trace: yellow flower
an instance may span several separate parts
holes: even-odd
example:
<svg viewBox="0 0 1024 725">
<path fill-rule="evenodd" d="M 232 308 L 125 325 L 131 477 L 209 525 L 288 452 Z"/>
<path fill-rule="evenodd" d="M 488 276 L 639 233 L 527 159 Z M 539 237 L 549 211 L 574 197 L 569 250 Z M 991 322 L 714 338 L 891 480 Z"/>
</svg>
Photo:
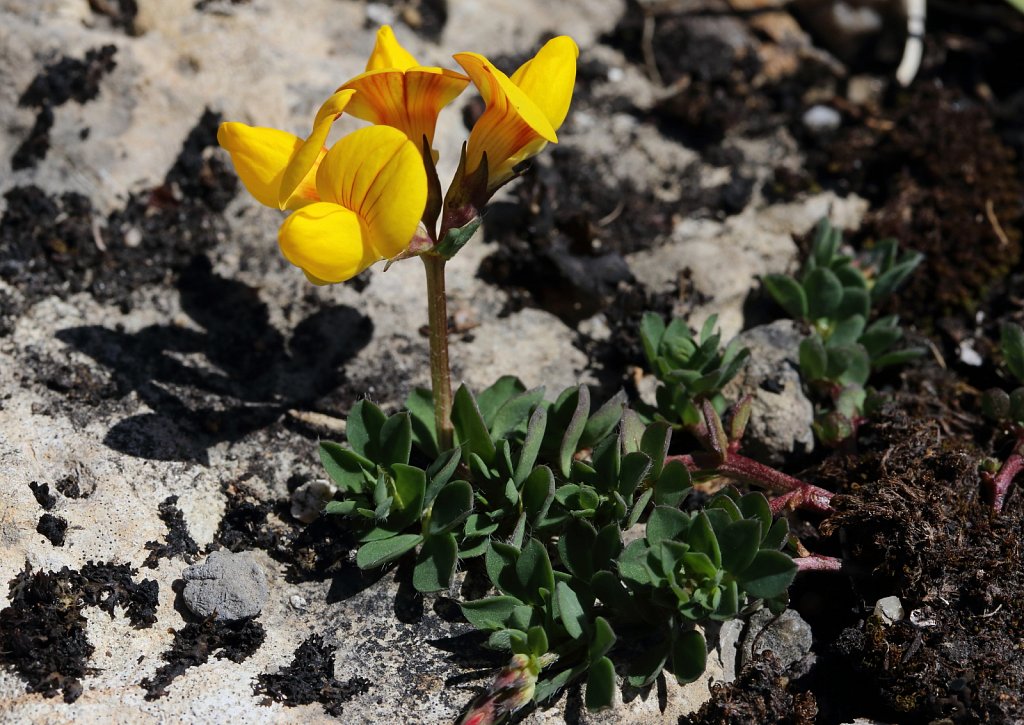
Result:
<svg viewBox="0 0 1024 725">
<path fill-rule="evenodd" d="M 218 143 L 229 152 L 236 170 L 247 190 L 263 205 L 281 209 L 295 209 L 320 200 L 315 183 L 316 171 L 326 152 L 324 145 L 331 126 L 351 101 L 355 91 L 347 90 L 336 92 L 322 105 L 316 116 L 310 136 L 303 140 L 289 133 L 272 128 L 254 127 L 235 122 L 222 123 L 218 130 Z"/>
<path fill-rule="evenodd" d="M 336 283 L 349 279 L 377 261 L 395 256 L 406 249 L 415 234 L 425 207 L 427 195 L 426 173 L 419 149 L 398 130 L 387 126 L 373 126 L 358 130 L 344 137 L 329 150 L 319 164 L 315 176 L 316 194 L 320 200 L 301 207 L 286 219 L 279 230 L 279 245 L 286 259 L 303 270 L 311 281 L 318 284 Z"/>
<path fill-rule="evenodd" d="M 344 84 L 338 91 L 353 90 L 357 92 L 346 109 L 349 114 L 372 123 L 391 126 L 400 130 L 420 149 L 423 145 L 423 137 L 432 146 L 437 118 L 441 110 L 461 93 L 470 81 L 467 77 L 457 72 L 437 67 L 421 67 L 414 57 L 399 44 L 390 26 L 384 26 L 378 31 L 376 44 L 363 73 Z"/>
<path fill-rule="evenodd" d="M 548 142 L 557 143 L 556 132 L 567 116 L 575 81 L 578 47 L 569 36 L 559 36 L 547 42 L 533 58 L 525 63 L 509 78 L 483 56 L 475 53 L 458 53 L 454 57 L 477 87 L 486 105 L 485 110 L 472 129 L 468 142 L 466 171 L 469 175 L 478 168 L 485 153 L 488 166 L 488 190 L 493 191 L 513 177 L 515 166 L 540 152 Z"/>
</svg>

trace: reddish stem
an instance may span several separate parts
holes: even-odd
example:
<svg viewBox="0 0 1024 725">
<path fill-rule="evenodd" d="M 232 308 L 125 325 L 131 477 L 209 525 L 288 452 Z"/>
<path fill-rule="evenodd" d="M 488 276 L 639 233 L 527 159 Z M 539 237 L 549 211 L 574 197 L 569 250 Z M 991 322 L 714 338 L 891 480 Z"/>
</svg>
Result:
<svg viewBox="0 0 1024 725">
<path fill-rule="evenodd" d="M 759 486 L 775 492 L 785 493 L 771 502 L 773 513 L 778 513 L 787 506 L 794 508 L 801 507 L 822 512 L 831 512 L 830 501 L 834 493 L 808 483 L 730 450 L 723 458 L 713 454 L 676 455 L 667 457 L 666 462 L 674 460 L 683 463 L 692 474 L 705 475 L 719 475 L 736 481 Z"/>
<path fill-rule="evenodd" d="M 837 558 L 823 555 L 812 554 L 807 556 L 795 558 L 793 561 L 796 563 L 798 572 L 817 571 L 840 571 L 842 568 L 842 560 Z"/>
<path fill-rule="evenodd" d="M 987 484 L 992 500 L 992 508 L 997 514 L 1001 511 L 1013 480 L 1020 471 L 1024 469 L 1024 456 L 1020 453 L 1024 445 L 1024 440 L 1017 442 L 1012 453 L 1000 468 L 999 472 L 987 480 Z"/>
</svg>

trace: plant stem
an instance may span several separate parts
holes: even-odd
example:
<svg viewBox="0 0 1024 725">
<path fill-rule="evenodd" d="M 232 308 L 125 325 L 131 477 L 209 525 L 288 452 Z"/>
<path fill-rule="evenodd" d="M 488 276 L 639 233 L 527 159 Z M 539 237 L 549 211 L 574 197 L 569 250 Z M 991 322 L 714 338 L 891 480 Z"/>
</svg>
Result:
<svg viewBox="0 0 1024 725">
<path fill-rule="evenodd" d="M 794 561 L 799 572 L 814 571 L 840 571 L 843 565 L 842 560 L 837 558 L 823 555 L 812 554 L 807 556 L 795 558 Z"/>
<path fill-rule="evenodd" d="M 831 512 L 830 501 L 833 493 L 808 483 L 734 452 L 728 452 L 723 460 L 714 454 L 703 454 L 668 456 L 666 462 L 675 460 L 685 464 L 692 474 L 703 475 L 718 475 L 737 481 L 754 485 L 785 494 L 772 501 L 773 512 L 777 513 L 787 505 L 798 506 L 822 512 Z"/>
<path fill-rule="evenodd" d="M 453 429 L 451 421 L 452 398 L 448 349 L 448 321 L 445 279 L 445 259 L 437 255 L 428 253 L 421 255 L 426 270 L 431 379 L 437 440 L 440 451 L 447 451 L 453 447 Z"/>
<path fill-rule="evenodd" d="M 1020 440 L 1015 446 L 1012 453 L 1003 464 L 998 473 L 989 480 L 989 487 L 992 499 L 992 507 L 995 513 L 1000 513 L 1013 480 L 1020 471 L 1024 469 L 1024 456 L 1021 455 L 1024 448 L 1024 440 Z"/>
</svg>

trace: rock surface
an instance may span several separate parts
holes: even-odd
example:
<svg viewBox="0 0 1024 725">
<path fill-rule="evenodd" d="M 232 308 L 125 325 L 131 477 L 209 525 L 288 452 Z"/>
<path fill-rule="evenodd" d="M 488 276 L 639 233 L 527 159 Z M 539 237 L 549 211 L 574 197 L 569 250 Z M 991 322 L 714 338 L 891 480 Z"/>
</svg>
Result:
<svg viewBox="0 0 1024 725">
<path fill-rule="evenodd" d="M 265 572 L 249 553 L 243 552 L 237 553 L 219 550 L 213 552 L 201 563 L 186 568 L 182 574 L 185 584 L 182 595 L 183 601 L 194 614 L 204 619 L 212 615 L 221 620 L 235 620 L 258 616 L 269 594 L 269 590 Z"/>
</svg>

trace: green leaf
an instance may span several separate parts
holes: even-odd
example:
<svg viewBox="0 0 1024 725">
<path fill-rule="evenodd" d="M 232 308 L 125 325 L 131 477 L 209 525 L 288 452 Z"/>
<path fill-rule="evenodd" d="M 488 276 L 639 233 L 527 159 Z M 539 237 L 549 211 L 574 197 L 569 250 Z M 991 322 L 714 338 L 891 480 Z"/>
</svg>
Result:
<svg viewBox="0 0 1024 725">
<path fill-rule="evenodd" d="M 842 320 L 858 314 L 866 320 L 870 314 L 870 298 L 869 294 L 863 286 L 844 286 L 843 291 L 842 299 L 836 313 L 836 319 Z"/>
<path fill-rule="evenodd" d="M 626 581 L 642 585 L 650 583 L 650 572 L 646 564 L 649 549 L 644 540 L 637 539 L 633 541 L 624 548 L 618 559 L 618 569 L 620 577 Z"/>
<path fill-rule="evenodd" d="M 647 427 L 641 439 L 640 449 L 651 461 L 652 465 L 650 476 L 656 480 L 660 477 L 668 451 L 671 440 L 671 428 L 666 422 L 655 422 Z"/>
<path fill-rule="evenodd" d="M 414 388 L 406 398 L 405 407 L 410 415 L 413 443 L 429 458 L 434 459 L 439 455 L 435 427 L 432 392 L 428 389 L 422 388 Z"/>
<path fill-rule="evenodd" d="M 544 390 L 543 386 L 517 395 L 506 401 L 496 413 L 490 425 L 490 432 L 492 439 L 499 439 L 527 428 L 531 411 L 543 400 Z"/>
<path fill-rule="evenodd" d="M 485 562 L 485 568 L 493 585 L 505 594 L 510 594 L 525 599 L 525 594 L 516 575 L 516 569 L 515 565 L 519 555 L 519 549 L 509 544 L 491 539 L 487 545 L 484 558 Z"/>
<path fill-rule="evenodd" d="M 455 536 L 451 532 L 428 537 L 421 548 L 413 573 L 413 585 L 417 591 L 426 593 L 447 589 L 454 573 L 458 556 L 458 548 Z"/>
<path fill-rule="evenodd" d="M 394 490 L 390 513 L 387 520 L 387 527 L 396 533 L 419 521 L 422 515 L 426 484 L 426 475 L 423 470 L 412 466 L 397 463 L 392 466 L 394 474 Z"/>
<path fill-rule="evenodd" d="M 809 319 L 828 318 L 837 310 L 843 295 L 843 285 L 831 269 L 819 267 L 810 271 L 803 281 L 803 288 L 807 297 Z"/>
<path fill-rule="evenodd" d="M 493 384 L 479 393 L 475 398 L 479 410 L 484 421 L 488 427 L 492 426 L 500 409 L 511 399 L 526 391 L 525 385 L 515 376 L 507 375 L 501 377 Z"/>
<path fill-rule="evenodd" d="M 830 347 L 827 351 L 828 360 L 826 374 L 827 378 L 845 385 L 853 384 L 864 386 L 870 374 L 871 363 L 866 350 L 861 345 L 857 345 Z"/>
<path fill-rule="evenodd" d="M 677 460 L 671 460 L 663 469 L 654 486 L 654 499 L 656 504 L 672 507 L 678 507 L 687 496 L 692 486 L 691 479 L 689 471 L 684 464 Z"/>
<path fill-rule="evenodd" d="M 356 558 L 357 566 L 361 569 L 369 569 L 378 567 L 397 559 L 412 549 L 423 541 L 423 536 L 418 534 L 401 534 L 385 539 L 366 543 L 359 548 Z"/>
<path fill-rule="evenodd" d="M 547 423 L 547 412 L 542 406 L 538 406 L 534 411 L 527 426 L 527 433 L 518 458 L 514 472 L 513 479 L 517 487 L 522 485 L 531 473 L 542 445 Z"/>
<path fill-rule="evenodd" d="M 466 445 L 469 452 L 477 455 L 485 464 L 489 465 L 494 461 L 495 449 L 488 428 L 477 406 L 472 394 L 466 386 L 461 385 L 454 396 L 451 417 L 453 426 L 460 442 Z"/>
<path fill-rule="evenodd" d="M 570 417 L 564 428 L 564 432 L 558 450 L 559 470 L 564 477 L 569 478 L 573 458 L 578 449 L 578 443 L 585 428 L 590 408 L 590 397 L 589 390 L 584 384 L 577 388 L 576 394 L 567 400 L 567 404 L 575 399 L 575 404 Z"/>
<path fill-rule="evenodd" d="M 584 611 L 574 590 L 563 582 L 558 582 L 555 590 L 559 611 L 559 618 L 571 638 L 578 639 L 582 636 L 584 631 L 585 617 Z"/>
<path fill-rule="evenodd" d="M 592 415 L 586 423 L 578 445 L 579 448 L 588 448 L 592 447 L 612 433 L 621 419 L 627 400 L 625 392 L 620 390 Z"/>
<path fill-rule="evenodd" d="M 569 572 L 587 582 L 593 574 L 592 554 L 597 537 L 597 532 L 590 523 L 580 520 L 574 520 L 568 523 L 564 531 L 558 540 L 557 547 L 562 563 Z"/>
<path fill-rule="evenodd" d="M 763 549 L 776 550 L 781 549 L 788 539 L 789 531 L 788 523 L 785 518 L 778 518 L 771 526 L 768 530 L 761 544 Z"/>
<path fill-rule="evenodd" d="M 554 498 L 555 492 L 555 481 L 552 472 L 545 466 L 539 466 L 529 475 L 522 487 L 521 499 L 524 512 L 529 515 L 529 519 L 534 525 L 546 515 Z"/>
<path fill-rule="evenodd" d="M 524 546 L 516 563 L 516 575 L 527 601 L 536 604 L 540 603 L 538 591 L 543 588 L 550 592 L 555 591 L 555 581 L 552 567 L 545 545 L 531 537 Z"/>
<path fill-rule="evenodd" d="M 759 549 L 762 537 L 762 526 L 759 520 L 745 519 L 731 523 L 725 527 L 718 538 L 721 551 L 721 567 L 732 574 L 738 574 L 745 570 L 752 561 Z"/>
<path fill-rule="evenodd" d="M 828 267 L 831 263 L 841 241 L 841 233 L 831 225 L 828 219 L 824 217 L 817 224 L 812 245 L 812 252 L 814 263 L 820 267 Z"/>
<path fill-rule="evenodd" d="M 637 524 L 645 511 L 654 493 L 653 489 L 647 489 L 638 497 L 629 513 L 625 528 L 627 529 Z"/>
<path fill-rule="evenodd" d="M 1004 323 L 1001 327 L 1001 349 L 1007 369 L 1019 382 L 1024 382 L 1024 329 L 1014 323 Z"/>
<path fill-rule="evenodd" d="M 622 459 L 620 464 L 619 479 L 617 490 L 622 497 L 627 500 L 632 496 L 651 468 L 651 460 L 647 455 L 639 451 L 634 451 L 626 454 Z"/>
<path fill-rule="evenodd" d="M 387 419 L 383 412 L 369 400 L 364 399 L 355 403 L 351 409 L 347 418 L 346 433 L 349 444 L 354 451 L 365 458 L 375 461 L 379 459 L 377 444 L 380 437 L 380 432 Z"/>
<path fill-rule="evenodd" d="M 387 419 L 379 432 L 378 456 L 375 461 L 383 467 L 388 467 L 394 464 L 408 464 L 411 452 L 412 436 L 410 417 L 408 413 L 399 413 Z"/>
<path fill-rule="evenodd" d="M 634 411 L 628 408 L 624 412 L 621 420 L 620 435 L 623 450 L 626 455 L 640 451 L 641 440 L 646 428 L 640 416 Z"/>
<path fill-rule="evenodd" d="M 649 648 L 635 659 L 631 664 L 627 680 L 630 685 L 638 688 L 645 687 L 653 683 L 662 670 L 669 655 L 669 647 L 656 645 Z"/>
<path fill-rule="evenodd" d="M 352 451 L 345 448 L 337 443 L 321 441 L 319 447 L 319 453 L 321 461 L 328 475 L 342 493 L 356 494 L 363 493 L 367 483 L 364 471 L 372 471 L 375 467 L 374 463 Z"/>
<path fill-rule="evenodd" d="M 511 618 L 515 608 L 522 606 L 523 602 L 512 596 L 496 596 L 472 601 L 460 603 L 463 614 L 470 623 L 479 630 L 494 630 L 501 629 L 505 626 L 505 622 Z"/>
<path fill-rule="evenodd" d="M 449 532 L 462 522 L 470 515 L 473 505 L 473 494 L 471 485 L 465 481 L 454 481 L 443 487 L 432 504 L 428 528 L 428 533 L 432 535 Z"/>
<path fill-rule="evenodd" d="M 536 657 L 544 655 L 549 650 L 549 643 L 547 635 L 543 627 L 537 626 L 529 628 L 527 635 L 527 646 L 530 654 Z"/>
<path fill-rule="evenodd" d="M 594 570 L 610 568 L 612 561 L 617 558 L 622 549 L 621 532 L 617 523 L 611 523 L 606 525 L 598 532 L 591 551 L 591 559 Z"/>
<path fill-rule="evenodd" d="M 691 524 L 689 516 L 677 509 L 666 506 L 656 506 L 651 513 L 647 523 L 646 534 L 646 539 L 649 545 L 653 547 L 666 540 L 676 540 L 689 531 Z"/>
<path fill-rule="evenodd" d="M 807 296 L 800 284 L 793 278 L 785 275 L 771 274 L 763 277 L 762 281 L 765 288 L 778 305 L 792 318 L 800 320 L 808 319 L 808 301 Z"/>
<path fill-rule="evenodd" d="M 482 217 L 478 216 L 462 227 L 449 229 L 444 238 L 434 247 L 434 251 L 438 254 L 447 259 L 453 258 L 470 240 L 482 223 Z"/>
<path fill-rule="evenodd" d="M 563 670 L 550 678 L 541 680 L 537 683 L 534 694 L 534 701 L 538 703 L 543 703 L 556 695 L 571 681 L 583 673 L 587 667 L 587 663 L 585 662 L 570 669 Z"/>
<path fill-rule="evenodd" d="M 639 327 L 642 345 L 649 364 L 653 367 L 659 355 L 659 351 L 662 339 L 665 333 L 665 324 L 661 316 L 652 312 L 648 312 L 643 315 Z"/>
<path fill-rule="evenodd" d="M 796 565 L 790 557 L 779 551 L 762 549 L 757 553 L 748 567 L 738 578 L 739 583 L 750 596 L 762 599 L 770 599 L 778 596 L 786 591 L 795 577 L 797 569 Z"/>
<path fill-rule="evenodd" d="M 823 379 L 826 373 L 828 360 L 826 348 L 816 333 L 800 341 L 799 350 L 799 363 L 801 376 L 807 381 L 811 382 Z"/>
<path fill-rule="evenodd" d="M 923 259 L 923 255 L 916 253 L 908 253 L 904 261 L 879 275 L 871 289 L 871 300 L 877 303 L 894 292 L 911 274 Z"/>
<path fill-rule="evenodd" d="M 324 514 L 341 515 L 348 515 L 354 512 L 357 505 L 357 502 L 353 500 L 346 500 L 342 501 L 333 501 L 327 502 L 324 508 Z"/>
<path fill-rule="evenodd" d="M 587 680 L 585 700 L 585 705 L 588 710 L 596 710 L 602 708 L 609 707 L 613 704 L 615 688 L 615 676 L 614 667 L 610 659 L 602 657 L 590 665 Z"/>
<path fill-rule="evenodd" d="M 610 436 L 603 439 L 592 452 L 592 463 L 594 474 L 592 482 L 574 476 L 574 480 L 590 483 L 603 494 L 607 495 L 616 490 L 618 486 L 621 461 L 620 450 L 620 443 L 617 436 Z M 574 470 L 579 463 L 579 462 L 574 462 Z"/>
<path fill-rule="evenodd" d="M 442 454 L 432 462 L 426 470 L 428 484 L 424 499 L 424 506 L 430 505 L 439 492 L 450 480 L 461 461 L 461 448 L 456 447 Z"/>
<path fill-rule="evenodd" d="M 632 597 L 619 578 L 606 569 L 595 573 L 591 580 L 590 584 L 595 595 L 607 606 L 614 610 L 618 617 L 635 617 L 637 613 Z"/>
<path fill-rule="evenodd" d="M 680 558 L 688 574 L 699 580 L 703 578 L 710 579 L 714 579 L 719 570 L 717 566 L 712 562 L 708 555 L 702 552 L 690 551 L 682 553 Z M 676 544 L 677 549 L 682 545 L 677 542 L 663 542 L 662 547 L 671 544 Z"/>
<path fill-rule="evenodd" d="M 842 320 L 835 325 L 829 338 L 826 344 L 830 347 L 854 345 L 857 342 L 864 330 L 865 324 L 865 318 L 858 314 L 852 316 Z"/>
<path fill-rule="evenodd" d="M 762 532 L 767 533 L 772 524 L 773 519 L 769 503 L 764 495 L 760 492 L 754 491 L 741 497 L 737 503 L 738 507 L 744 518 L 758 520 L 761 524 Z"/>
<path fill-rule="evenodd" d="M 588 659 L 593 662 L 602 657 L 610 651 L 616 642 L 617 638 L 611 626 L 605 618 L 601 616 L 596 616 L 594 622 L 594 631 L 588 649 Z"/>
<path fill-rule="evenodd" d="M 688 630 L 677 635 L 672 645 L 672 671 L 680 685 L 696 681 L 702 676 L 706 668 L 707 648 L 703 635 L 698 630 Z"/>
<path fill-rule="evenodd" d="M 692 550 L 706 554 L 716 568 L 722 566 L 722 556 L 718 541 L 707 512 L 702 511 L 695 518 L 689 530 L 688 542 Z"/>
<path fill-rule="evenodd" d="M 927 349 L 919 347 L 913 347 L 890 352 L 879 356 L 871 361 L 872 369 L 879 370 L 893 366 L 905 364 L 914 360 L 918 359 L 927 354 Z"/>
</svg>

